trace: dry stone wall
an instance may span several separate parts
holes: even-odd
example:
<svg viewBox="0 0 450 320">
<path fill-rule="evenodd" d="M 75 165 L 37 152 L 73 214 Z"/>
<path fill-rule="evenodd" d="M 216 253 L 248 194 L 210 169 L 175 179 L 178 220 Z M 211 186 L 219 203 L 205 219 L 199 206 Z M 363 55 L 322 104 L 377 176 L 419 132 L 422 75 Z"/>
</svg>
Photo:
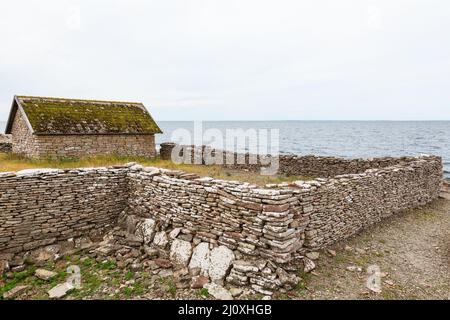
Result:
<svg viewBox="0 0 450 320">
<path fill-rule="evenodd" d="M 61 240 L 109 229 L 117 224 L 126 243 L 145 247 L 147 256 L 152 256 L 152 250 L 167 252 L 168 261 L 154 260 L 157 265 L 175 264 L 188 269 L 192 273 L 213 285 L 226 283 L 247 286 L 262 294 L 269 294 L 278 288 L 291 289 L 298 280 L 294 273 L 302 261 L 306 268 L 310 268 L 308 260 L 302 256 L 305 252 L 325 247 L 355 234 L 361 230 L 401 210 L 425 204 L 438 197 L 442 178 L 442 159 L 434 156 L 421 156 L 394 160 L 378 158 L 379 168 L 326 178 L 269 185 L 262 187 L 242 182 L 202 178 L 186 172 L 131 165 L 124 167 L 72 170 L 34 170 L 0 174 L 0 253 L 20 253 Z M 103 248 L 106 253 L 111 248 Z"/>
<path fill-rule="evenodd" d="M 293 254 L 302 246 L 304 229 L 306 224 L 299 211 L 298 200 L 294 192 L 290 190 L 263 189 L 249 183 L 245 183 L 187 176 L 182 172 L 163 170 L 155 168 L 148 168 L 143 171 L 131 172 L 129 186 L 130 191 L 129 208 L 131 214 L 139 216 L 152 218 L 169 226 L 182 228 L 190 241 L 193 237 L 218 245 L 223 245 L 247 255 L 269 258 L 281 263 L 290 261 Z"/>
<path fill-rule="evenodd" d="M 58 241 L 88 234 L 92 231 L 99 232 L 115 224 L 119 213 L 126 207 L 127 191 L 126 168 L 113 169 L 97 168 L 95 169 L 65 170 L 44 169 L 34 170 L 26 170 L 15 173 L 0 173 L 0 253 L 14 253 L 23 252 Z"/>
<path fill-rule="evenodd" d="M 327 179 L 316 179 L 314 185 L 306 183 L 298 185 L 301 190 L 298 198 L 303 209 L 303 214 L 307 216 L 309 221 L 305 234 L 305 249 L 314 250 L 326 247 L 340 240 L 347 238 L 393 214 L 405 209 L 418 207 L 430 202 L 438 197 L 440 192 L 440 181 L 442 181 L 442 165 L 440 157 L 421 157 L 402 165 L 396 165 L 379 169 L 369 169 L 363 173 L 355 174 L 340 175 Z"/>
<path fill-rule="evenodd" d="M 324 177 L 329 178 L 338 175 L 362 173 L 369 169 L 379 169 L 397 165 L 406 165 L 411 162 L 416 161 L 416 157 L 386 157 L 365 159 L 361 158 L 349 159 L 342 158 L 311 155 L 305 155 L 282 154 L 277 157 L 277 161 L 279 165 L 277 174 L 292 176 L 315 177 Z M 220 150 L 205 146 L 184 145 L 180 146 L 173 143 L 165 143 L 161 145 L 161 151 L 164 155 L 164 159 L 170 159 L 172 152 L 181 159 L 188 160 L 192 163 L 201 164 L 209 164 L 205 160 L 209 155 L 214 161 L 219 160 L 221 165 L 225 167 L 240 170 L 245 170 L 259 173 L 261 168 L 267 167 L 271 162 L 272 155 L 258 155 L 246 153 L 238 153 Z"/>
</svg>

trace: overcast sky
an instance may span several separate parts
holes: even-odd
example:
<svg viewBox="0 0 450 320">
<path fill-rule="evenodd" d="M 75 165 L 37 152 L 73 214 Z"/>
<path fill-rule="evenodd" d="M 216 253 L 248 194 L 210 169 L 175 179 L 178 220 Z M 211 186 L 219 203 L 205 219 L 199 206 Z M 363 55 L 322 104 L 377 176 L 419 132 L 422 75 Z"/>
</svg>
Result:
<svg viewBox="0 0 450 320">
<path fill-rule="evenodd" d="M 385 120 L 450 119 L 450 0 L 424 0 L 291 0 L 188 0 L 141 1 L 135 0 L 76 1 L 54 0 L 26 1 L 16 0 L 0 2 L 0 120 L 6 120 L 14 94 L 100 99 L 143 101 L 157 120 L 313 120 Z"/>
</svg>

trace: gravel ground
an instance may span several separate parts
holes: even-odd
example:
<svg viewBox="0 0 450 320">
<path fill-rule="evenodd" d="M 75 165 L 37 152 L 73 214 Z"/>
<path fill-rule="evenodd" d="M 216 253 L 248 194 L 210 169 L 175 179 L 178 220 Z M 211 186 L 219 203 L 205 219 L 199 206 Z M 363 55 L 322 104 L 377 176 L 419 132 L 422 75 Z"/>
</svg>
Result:
<svg viewBox="0 0 450 320">
<path fill-rule="evenodd" d="M 394 216 L 354 237 L 331 248 L 334 252 L 322 251 L 316 263 L 318 267 L 313 273 L 306 276 L 303 290 L 299 291 L 297 298 L 306 299 L 450 299 L 450 201 L 442 198 L 420 209 L 406 211 Z M 379 268 L 381 281 L 381 292 L 377 293 L 370 290 L 365 286 L 369 276 L 368 269 Z"/>
</svg>

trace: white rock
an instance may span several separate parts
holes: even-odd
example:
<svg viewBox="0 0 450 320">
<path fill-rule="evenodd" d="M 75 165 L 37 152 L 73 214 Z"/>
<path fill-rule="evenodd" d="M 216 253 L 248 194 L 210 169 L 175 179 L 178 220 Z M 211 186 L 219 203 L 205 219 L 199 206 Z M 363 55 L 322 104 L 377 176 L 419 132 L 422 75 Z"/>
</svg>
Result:
<svg viewBox="0 0 450 320">
<path fill-rule="evenodd" d="M 204 276 L 208 276 L 208 273 L 210 265 L 210 256 L 209 243 L 205 242 L 202 242 L 199 244 L 194 248 L 192 256 L 189 265 L 189 269 L 193 269 L 198 268 L 200 269 L 200 274 Z"/>
<path fill-rule="evenodd" d="M 63 172 L 63 170 L 50 168 L 41 168 L 37 169 L 27 169 L 19 171 L 16 174 L 16 176 L 21 177 L 31 176 L 45 174 L 57 174 Z"/>
<path fill-rule="evenodd" d="M 305 257 L 304 259 L 303 257 L 304 268 L 304 272 L 307 273 L 308 273 L 314 270 L 316 267 L 315 263 L 310 259 Z"/>
<path fill-rule="evenodd" d="M 233 300 L 233 298 L 229 291 L 223 287 L 214 283 L 208 283 L 203 287 L 207 289 L 209 294 L 215 298 L 219 300 Z"/>
<path fill-rule="evenodd" d="M 347 271 L 354 272 L 362 272 L 362 268 L 359 266 L 353 265 L 349 265 L 351 266 L 347 266 L 346 269 Z"/>
<path fill-rule="evenodd" d="M 306 252 L 306 257 L 312 260 L 317 260 L 319 258 L 320 254 L 319 252 L 308 252 L 307 254 Z"/>
<path fill-rule="evenodd" d="M 137 227 L 136 234 L 137 236 L 141 237 L 146 244 L 150 243 L 152 241 L 154 234 L 155 220 L 148 218 L 139 223 Z"/>
<path fill-rule="evenodd" d="M 43 269 L 37 269 L 35 272 L 35 276 L 40 279 L 45 280 L 49 280 L 57 275 L 57 273 L 55 272 Z"/>
<path fill-rule="evenodd" d="M 240 288 L 234 287 L 231 287 L 229 291 L 233 297 L 236 297 L 242 294 L 243 292 L 244 291 Z"/>
<path fill-rule="evenodd" d="M 73 289 L 74 289 L 74 287 L 71 283 L 65 282 L 54 287 L 50 290 L 48 291 L 49 297 L 50 298 L 60 298 L 64 297 L 67 293 L 69 291 Z"/>
<path fill-rule="evenodd" d="M 188 265 L 192 252 L 192 247 L 191 243 L 183 240 L 177 239 L 175 239 L 172 243 L 170 251 L 170 260 L 177 265 L 186 266 Z"/>
<path fill-rule="evenodd" d="M 156 233 L 154 239 L 153 238 L 153 243 L 157 246 L 164 248 L 167 244 L 168 243 L 168 239 L 166 233 L 163 231 Z"/>
<path fill-rule="evenodd" d="M 220 246 L 215 248 L 211 251 L 210 258 L 210 264 L 208 272 L 210 277 L 212 281 L 219 280 L 223 279 L 227 273 L 231 265 L 235 258 L 233 251 L 228 248 L 224 246 Z"/>
<path fill-rule="evenodd" d="M 336 255 L 336 251 L 331 249 L 327 249 L 327 252 L 333 257 L 337 256 Z"/>
<path fill-rule="evenodd" d="M 181 228 L 176 228 L 172 230 L 169 234 L 169 238 L 172 239 L 176 239 L 179 234 L 181 230 Z"/>
</svg>

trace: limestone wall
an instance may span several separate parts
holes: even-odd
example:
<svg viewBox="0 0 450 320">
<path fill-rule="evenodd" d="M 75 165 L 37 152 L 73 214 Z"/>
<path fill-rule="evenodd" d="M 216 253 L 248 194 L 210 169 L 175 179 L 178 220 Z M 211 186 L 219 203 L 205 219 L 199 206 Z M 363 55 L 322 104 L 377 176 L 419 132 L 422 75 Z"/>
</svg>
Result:
<svg viewBox="0 0 450 320">
<path fill-rule="evenodd" d="M 209 242 L 214 245 L 223 245 L 244 255 L 268 259 L 281 263 L 289 262 L 308 249 L 321 248 L 348 237 L 392 214 L 404 209 L 420 206 L 438 197 L 442 173 L 442 165 L 440 157 L 425 156 L 407 159 L 403 164 L 377 169 L 371 169 L 359 174 L 351 174 L 329 178 L 319 178 L 306 182 L 301 181 L 261 187 L 245 183 L 202 178 L 182 172 L 136 166 L 119 168 L 104 168 L 76 170 L 36 170 L 0 174 L 0 251 L 20 252 L 61 239 L 77 236 L 95 229 L 100 230 L 114 224 L 122 210 L 126 215 L 155 219 L 158 231 L 180 228 L 184 240 Z"/>
<path fill-rule="evenodd" d="M 357 233 L 361 230 L 405 209 L 418 207 L 438 198 L 440 191 L 440 181 L 442 181 L 442 165 L 440 157 L 421 157 L 402 165 L 397 165 L 380 169 L 369 169 L 363 173 L 342 175 L 327 179 L 317 179 L 314 187 L 307 184 L 300 185 L 302 192 L 299 198 L 303 208 L 303 212 L 309 219 L 309 223 L 306 229 L 305 238 L 305 248 L 312 250 L 326 247 L 338 241 L 349 237 Z"/>
<path fill-rule="evenodd" d="M 311 270 L 311 260 L 303 257 L 304 252 L 323 248 L 357 233 L 361 230 L 401 210 L 420 206 L 438 197 L 442 176 L 442 165 L 440 157 L 424 156 L 408 159 L 400 164 L 353 174 L 259 187 L 248 183 L 203 178 L 185 172 L 131 165 L 120 167 L 68 170 L 42 169 L 0 174 L 0 260 L 12 255 L 23 257 L 27 251 L 70 238 L 101 233 L 111 228 L 115 241 L 99 249 L 104 255 L 114 251 L 116 244 L 139 247 L 151 258 L 154 254 L 167 257 L 171 260 L 160 259 L 154 262 L 161 265 L 174 264 L 183 267 L 189 266 L 189 272 L 208 277 L 209 281 L 251 287 L 254 291 L 267 295 L 280 288 L 291 289 L 298 283 L 297 271 L 303 263 L 305 270 Z"/>
<path fill-rule="evenodd" d="M 407 165 L 409 162 L 416 161 L 416 157 L 386 157 L 365 159 L 361 158 L 348 159 L 342 158 L 311 155 L 305 155 L 283 154 L 278 157 L 278 162 L 279 166 L 277 174 L 282 174 L 290 176 L 317 177 L 333 177 L 337 175 L 347 174 L 362 173 L 369 169 L 377 169 L 397 165 Z M 164 155 L 168 160 L 173 148 L 177 147 L 174 153 L 182 159 L 189 159 L 190 163 L 203 164 L 207 164 L 207 156 L 211 156 L 214 161 L 219 160 L 221 165 L 225 167 L 240 170 L 246 170 L 259 173 L 261 168 L 269 166 L 271 160 L 271 156 L 262 156 L 246 153 L 237 153 L 215 149 L 205 146 L 179 146 L 172 143 L 162 144 L 161 152 L 164 152 Z"/>
<path fill-rule="evenodd" d="M 290 261 L 297 250 L 302 247 L 304 230 L 307 222 L 303 219 L 294 190 L 263 189 L 247 183 L 233 182 L 206 178 L 184 177 L 182 172 L 154 169 L 146 171 L 131 172 L 129 184 L 130 193 L 129 202 L 129 214 L 156 219 L 171 228 L 181 227 L 188 240 L 195 238 L 218 245 L 223 245 L 247 255 L 264 257 L 280 262 Z"/>
<path fill-rule="evenodd" d="M 15 173 L 0 173 L 0 253 L 13 253 L 26 251 L 61 240 L 88 234 L 92 231 L 99 232 L 115 224 L 119 213 L 124 209 L 128 195 L 127 190 L 126 169 L 107 169 L 97 168 L 95 169 L 73 170 L 53 170 L 49 169 L 33 170 L 26 170 Z"/>
<path fill-rule="evenodd" d="M 322 248 L 353 235 L 365 228 L 383 219 L 404 209 L 417 207 L 426 204 L 439 196 L 442 173 L 442 165 L 440 157 L 425 156 L 397 159 L 400 164 L 388 167 L 367 170 L 363 173 L 356 174 L 338 175 L 333 178 L 320 178 L 310 181 L 300 181 L 275 185 L 263 189 L 249 184 L 204 178 L 196 179 L 183 178 L 184 173 L 174 171 L 151 169 L 130 173 L 130 190 L 129 205 L 130 213 L 142 217 L 149 217 L 164 222 L 167 226 L 183 228 L 190 238 L 197 237 L 203 241 L 225 245 L 246 254 L 264 257 L 271 257 L 280 263 L 290 261 L 298 251 Z M 379 159 L 380 166 L 394 160 L 388 159 Z"/>
</svg>

